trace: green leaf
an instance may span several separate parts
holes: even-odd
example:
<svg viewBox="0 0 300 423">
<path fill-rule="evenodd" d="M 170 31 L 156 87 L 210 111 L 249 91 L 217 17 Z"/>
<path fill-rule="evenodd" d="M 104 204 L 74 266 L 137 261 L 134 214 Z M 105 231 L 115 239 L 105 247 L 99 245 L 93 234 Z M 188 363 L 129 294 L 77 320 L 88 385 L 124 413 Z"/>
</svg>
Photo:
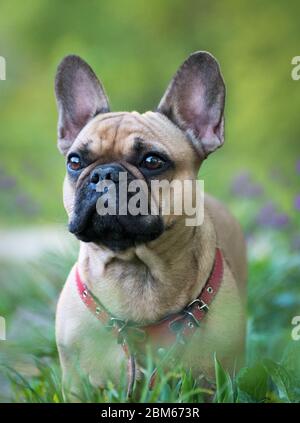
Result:
<svg viewBox="0 0 300 423">
<path fill-rule="evenodd" d="M 214 356 L 215 369 L 216 381 L 216 402 L 219 403 L 230 403 L 234 402 L 234 397 L 232 381 L 228 372 L 224 370 L 222 366 L 218 360 L 217 361 L 216 353 Z"/>
<path fill-rule="evenodd" d="M 252 402 L 261 402 L 265 401 L 268 387 L 268 374 L 264 366 L 260 363 L 259 363 L 251 367 L 241 369 L 241 370 L 237 378 L 237 383 L 240 394 L 241 399 L 242 395 L 241 391 L 246 394 L 248 397 L 252 398 Z"/>
<path fill-rule="evenodd" d="M 270 376 L 278 392 L 279 399 L 285 402 L 292 402 L 289 395 L 289 391 L 291 387 L 291 382 L 290 377 L 287 371 L 279 364 L 269 359 L 265 359 L 263 362 L 264 367 Z"/>
</svg>

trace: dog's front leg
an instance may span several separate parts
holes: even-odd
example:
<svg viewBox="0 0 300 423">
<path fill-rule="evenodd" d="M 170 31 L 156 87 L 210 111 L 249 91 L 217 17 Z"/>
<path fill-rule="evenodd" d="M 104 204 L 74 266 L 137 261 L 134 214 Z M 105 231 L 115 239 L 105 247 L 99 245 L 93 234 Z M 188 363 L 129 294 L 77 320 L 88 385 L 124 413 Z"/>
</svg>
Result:
<svg viewBox="0 0 300 423">
<path fill-rule="evenodd" d="M 76 285 L 74 279 L 74 271 L 72 271 L 63 289 L 57 306 L 56 321 L 56 338 L 62 370 L 64 398 L 69 401 L 76 402 L 84 400 L 89 392 L 88 387 L 90 385 L 97 389 L 105 387 L 109 380 L 117 386 L 120 382 L 122 373 L 126 372 L 126 356 L 121 346 L 117 344 L 117 339 L 114 333 L 107 330 L 104 326 L 88 309 L 81 299 L 76 289 Z"/>
<path fill-rule="evenodd" d="M 74 273 L 72 269 L 58 301 L 56 316 L 56 340 L 62 372 L 62 390 L 65 401 L 72 402 L 78 402 L 82 401 L 83 395 L 83 388 L 84 374 L 81 367 L 81 349 L 84 342 L 84 317 L 86 312 L 85 307 L 80 301 L 74 282 Z"/>
<path fill-rule="evenodd" d="M 84 394 L 83 389 L 83 382 L 84 378 L 80 373 L 79 359 L 74 359 L 74 351 L 70 351 L 69 349 L 62 345 L 58 344 L 58 348 L 61 368 L 62 370 L 62 389 L 63 397 L 65 402 L 82 402 Z"/>
</svg>

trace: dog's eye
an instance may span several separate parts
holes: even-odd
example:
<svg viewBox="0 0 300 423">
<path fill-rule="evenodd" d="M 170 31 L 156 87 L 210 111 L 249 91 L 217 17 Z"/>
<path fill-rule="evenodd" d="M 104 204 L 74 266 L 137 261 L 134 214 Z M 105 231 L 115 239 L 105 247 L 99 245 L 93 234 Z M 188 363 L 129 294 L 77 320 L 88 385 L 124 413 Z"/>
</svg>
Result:
<svg viewBox="0 0 300 423">
<path fill-rule="evenodd" d="M 141 164 L 141 166 L 149 170 L 155 170 L 159 169 L 163 167 L 165 163 L 165 161 L 158 156 L 156 155 L 151 154 L 151 155 L 146 156 L 143 160 Z"/>
<path fill-rule="evenodd" d="M 73 171 L 77 171 L 81 169 L 82 165 L 81 166 L 81 161 L 79 156 L 75 154 L 69 156 L 67 165 L 69 169 Z"/>
</svg>

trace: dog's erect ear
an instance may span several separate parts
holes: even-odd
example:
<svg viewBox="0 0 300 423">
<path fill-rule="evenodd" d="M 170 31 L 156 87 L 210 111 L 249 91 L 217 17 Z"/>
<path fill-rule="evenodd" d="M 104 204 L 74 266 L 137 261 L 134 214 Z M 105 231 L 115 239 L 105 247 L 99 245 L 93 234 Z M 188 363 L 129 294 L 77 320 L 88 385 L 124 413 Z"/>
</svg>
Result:
<svg viewBox="0 0 300 423">
<path fill-rule="evenodd" d="M 101 83 L 97 78 L 90 66 L 78 56 L 71 55 L 64 58 L 58 67 L 55 82 L 55 90 L 57 101 L 59 115 L 58 128 L 58 146 L 63 155 L 67 152 L 80 131 L 87 123 L 91 119 L 100 113 L 109 112 L 109 103 Z"/>
<path fill-rule="evenodd" d="M 225 87 L 218 63 L 213 56 L 206 52 L 199 52 L 192 53 L 178 70 L 169 85 L 158 107 L 157 111 L 165 115 L 184 131 L 185 131 L 202 159 L 222 145 L 224 141 L 224 117 Z"/>
</svg>

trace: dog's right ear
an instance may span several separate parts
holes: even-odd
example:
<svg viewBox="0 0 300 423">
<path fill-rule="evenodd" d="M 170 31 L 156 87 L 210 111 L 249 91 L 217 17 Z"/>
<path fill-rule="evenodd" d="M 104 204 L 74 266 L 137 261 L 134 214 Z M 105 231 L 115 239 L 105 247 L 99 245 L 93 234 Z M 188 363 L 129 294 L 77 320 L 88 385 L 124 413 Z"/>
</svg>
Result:
<svg viewBox="0 0 300 423">
<path fill-rule="evenodd" d="M 79 57 L 74 55 L 69 55 L 64 58 L 58 67 L 55 82 L 55 90 L 59 115 L 58 126 L 58 146 L 60 151 L 65 155 L 81 130 L 93 117 L 100 113 L 104 113 L 109 111 L 109 105 L 108 100 L 102 85 L 88 64 Z"/>
<path fill-rule="evenodd" d="M 190 55 L 180 67 L 170 83 L 162 99 L 159 104 L 157 111 L 165 115 L 182 130 L 184 131 L 202 160 L 224 143 L 224 116 L 225 86 L 218 63 L 214 57 L 207 52 L 199 51 Z"/>
</svg>

